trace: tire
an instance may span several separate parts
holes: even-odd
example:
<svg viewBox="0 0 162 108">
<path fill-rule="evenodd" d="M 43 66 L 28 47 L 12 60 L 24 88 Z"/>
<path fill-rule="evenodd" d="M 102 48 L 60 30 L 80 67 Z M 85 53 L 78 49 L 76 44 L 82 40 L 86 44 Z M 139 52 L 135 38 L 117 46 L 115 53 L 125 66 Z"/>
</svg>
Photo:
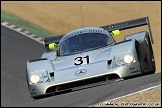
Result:
<svg viewBox="0 0 162 108">
<path fill-rule="evenodd" d="M 27 77 L 27 67 L 26 70 L 26 79 L 29 92 L 30 92 L 29 83 Z"/>
<path fill-rule="evenodd" d="M 141 75 L 150 74 L 154 74 L 156 70 L 156 68 L 154 56 L 152 47 L 149 36 L 148 38 L 148 42 L 150 54 L 149 56 L 151 56 L 149 58 L 151 59 L 149 60 L 151 63 L 152 70 L 151 70 L 148 72 L 144 72 L 143 69 L 143 65 L 141 61 L 141 59 L 139 55 L 140 54 L 139 49 L 139 44 L 137 40 L 135 43 L 136 49 L 139 63 L 140 64 L 141 74 Z"/>
<path fill-rule="evenodd" d="M 153 55 L 151 53 L 151 57 L 150 58 L 152 62 L 153 70 L 152 70 L 148 73 L 153 74 L 154 74 L 156 70 L 155 60 Z"/>
<path fill-rule="evenodd" d="M 138 60 L 140 65 L 141 75 L 144 75 L 143 66 L 142 67 L 141 57 L 138 55 L 140 54 L 139 49 L 139 44 L 137 40 L 135 42 L 135 46 L 138 58 Z"/>
<path fill-rule="evenodd" d="M 42 95 L 31 97 L 36 100 L 48 97 L 52 96 L 52 94 L 45 94 L 43 95 Z"/>
<path fill-rule="evenodd" d="M 43 96 L 36 96 L 31 98 L 33 98 L 33 99 L 37 100 L 43 98 Z"/>
<path fill-rule="evenodd" d="M 150 53 L 150 61 L 153 63 L 151 63 L 153 68 L 154 69 L 149 72 L 147 73 L 154 74 L 156 70 L 156 66 L 154 56 L 152 47 L 151 42 L 149 36 L 148 38 L 149 47 Z"/>
</svg>

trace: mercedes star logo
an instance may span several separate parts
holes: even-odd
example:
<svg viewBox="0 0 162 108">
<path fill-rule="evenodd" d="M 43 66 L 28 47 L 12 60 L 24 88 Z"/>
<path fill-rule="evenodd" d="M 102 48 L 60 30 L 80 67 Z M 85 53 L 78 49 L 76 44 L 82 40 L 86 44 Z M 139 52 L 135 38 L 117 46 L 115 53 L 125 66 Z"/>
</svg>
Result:
<svg viewBox="0 0 162 108">
<path fill-rule="evenodd" d="M 86 74 L 87 70 L 83 69 L 81 69 L 77 71 L 74 73 L 78 76 L 81 76 L 85 74 Z"/>
</svg>

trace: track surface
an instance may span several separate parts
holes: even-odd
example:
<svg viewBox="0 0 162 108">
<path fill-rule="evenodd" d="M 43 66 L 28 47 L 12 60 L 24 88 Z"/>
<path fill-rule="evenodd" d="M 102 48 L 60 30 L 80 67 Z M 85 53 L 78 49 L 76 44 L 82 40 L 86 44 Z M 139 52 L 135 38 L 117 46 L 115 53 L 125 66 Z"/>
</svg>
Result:
<svg viewBox="0 0 162 108">
<path fill-rule="evenodd" d="M 69 107 L 74 106 L 89 106 L 97 103 L 115 98 L 124 95 L 144 89 L 152 86 L 161 84 L 161 73 L 150 75 L 143 76 L 122 81 L 110 84 L 107 84 L 99 86 L 75 91 L 61 94 L 38 100 L 33 100 L 30 96 L 27 86 L 25 75 L 26 61 L 32 59 L 40 58 L 41 54 L 45 51 L 45 49 L 43 45 L 20 34 L 14 31 L 13 31 L 1 26 L 1 59 L 1 106 L 37 106 L 41 107 L 54 106 L 52 107 L 60 106 L 64 107 L 65 106 Z"/>
<path fill-rule="evenodd" d="M 27 60 L 41 57 L 41 53 L 43 53 L 45 49 L 44 49 L 43 45 L 38 43 L 33 40 L 26 37 L 14 31 L 1 26 L 1 102 L 2 106 L 4 105 L 8 105 L 8 104 L 26 101 L 31 100 L 31 99 L 27 86 L 25 73 L 26 65 Z"/>
</svg>

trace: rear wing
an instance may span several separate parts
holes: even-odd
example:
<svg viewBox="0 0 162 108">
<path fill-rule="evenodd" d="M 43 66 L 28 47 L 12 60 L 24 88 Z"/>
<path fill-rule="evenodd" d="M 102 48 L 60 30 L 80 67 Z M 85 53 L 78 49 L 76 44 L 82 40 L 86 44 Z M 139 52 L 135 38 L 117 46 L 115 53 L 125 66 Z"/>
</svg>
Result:
<svg viewBox="0 0 162 108">
<path fill-rule="evenodd" d="M 114 24 L 102 26 L 99 28 L 102 28 L 108 31 L 109 32 L 113 31 L 114 30 L 123 30 L 132 28 L 141 26 L 148 25 L 149 33 L 151 35 L 149 35 L 151 39 L 152 43 L 153 44 L 154 44 L 152 34 L 149 20 L 148 15 L 147 17 L 137 18 L 139 19 L 130 20 L 122 22 L 121 22 Z"/>
</svg>

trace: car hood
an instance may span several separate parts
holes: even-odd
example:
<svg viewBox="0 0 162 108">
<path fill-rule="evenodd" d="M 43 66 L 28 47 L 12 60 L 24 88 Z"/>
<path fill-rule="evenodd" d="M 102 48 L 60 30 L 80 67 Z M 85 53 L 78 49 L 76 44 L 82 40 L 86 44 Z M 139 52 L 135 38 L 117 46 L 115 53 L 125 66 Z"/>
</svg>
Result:
<svg viewBox="0 0 162 108">
<path fill-rule="evenodd" d="M 108 60 L 110 51 L 111 51 L 111 47 L 103 47 L 105 48 L 101 48 L 94 50 L 89 51 L 82 53 L 67 56 L 63 56 L 57 57 L 53 60 L 51 60 L 54 65 L 56 71 L 65 70 L 71 68 L 75 68 L 84 66 L 85 67 L 87 65 L 93 64 L 106 61 Z"/>
</svg>

